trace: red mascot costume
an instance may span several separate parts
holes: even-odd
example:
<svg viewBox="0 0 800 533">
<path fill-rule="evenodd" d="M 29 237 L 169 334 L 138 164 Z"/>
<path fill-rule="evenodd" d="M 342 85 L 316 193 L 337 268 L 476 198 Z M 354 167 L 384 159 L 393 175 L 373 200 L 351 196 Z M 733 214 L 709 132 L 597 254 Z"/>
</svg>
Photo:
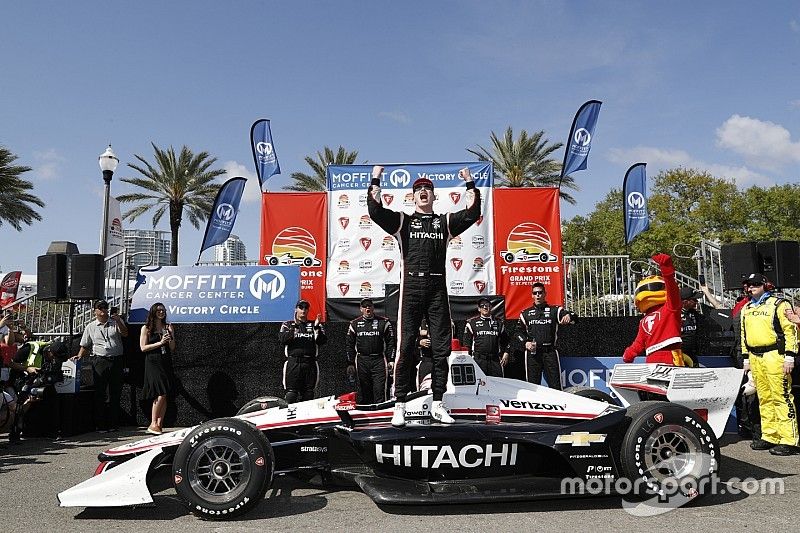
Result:
<svg viewBox="0 0 800 533">
<path fill-rule="evenodd" d="M 648 276 L 638 283 L 635 292 L 635 305 L 644 315 L 640 322 L 637 337 L 630 346 L 625 349 L 622 359 L 627 363 L 632 363 L 636 357 L 644 353 L 647 363 L 660 363 L 678 366 L 692 366 L 691 360 L 682 352 L 681 329 L 681 303 L 680 292 L 675 279 L 675 270 L 670 256 L 666 254 L 656 254 L 652 259 L 659 265 L 661 276 Z"/>
</svg>

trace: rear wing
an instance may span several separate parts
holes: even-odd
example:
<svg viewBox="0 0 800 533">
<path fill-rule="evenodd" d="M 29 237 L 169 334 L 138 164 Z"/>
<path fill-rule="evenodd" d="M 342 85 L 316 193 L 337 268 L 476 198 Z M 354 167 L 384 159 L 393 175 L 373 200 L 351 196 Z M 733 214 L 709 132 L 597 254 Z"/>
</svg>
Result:
<svg viewBox="0 0 800 533">
<path fill-rule="evenodd" d="M 661 399 L 682 405 L 703 415 L 707 413 L 705 417 L 717 436 L 721 437 L 742 382 L 743 370 L 735 368 L 690 368 L 659 364 L 619 364 L 614 367 L 609 386 L 623 402 L 629 405 L 643 401 L 640 392 L 644 392 L 663 397 Z"/>
</svg>

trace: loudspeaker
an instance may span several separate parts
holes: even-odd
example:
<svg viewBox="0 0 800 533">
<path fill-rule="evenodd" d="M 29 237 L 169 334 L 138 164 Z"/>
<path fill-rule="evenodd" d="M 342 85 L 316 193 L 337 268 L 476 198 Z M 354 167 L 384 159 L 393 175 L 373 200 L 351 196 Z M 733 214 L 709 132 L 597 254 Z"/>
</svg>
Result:
<svg viewBox="0 0 800 533">
<path fill-rule="evenodd" d="M 70 295 L 72 299 L 104 299 L 104 257 L 100 254 L 78 254 L 71 257 L 71 278 Z"/>
<path fill-rule="evenodd" d="M 64 254 L 50 254 L 37 257 L 37 299 L 45 301 L 53 301 L 67 298 L 67 256 Z"/>
<path fill-rule="evenodd" d="M 777 241 L 760 242 L 756 245 L 760 260 L 760 272 L 766 276 L 777 288 L 795 288 L 800 287 L 800 242 L 794 241 Z"/>
<path fill-rule="evenodd" d="M 733 290 L 741 288 L 742 280 L 750 274 L 756 272 L 760 272 L 761 267 L 755 242 L 743 242 L 745 243 L 727 244 L 721 246 L 720 255 L 723 268 L 723 280 L 725 289 Z"/>
</svg>

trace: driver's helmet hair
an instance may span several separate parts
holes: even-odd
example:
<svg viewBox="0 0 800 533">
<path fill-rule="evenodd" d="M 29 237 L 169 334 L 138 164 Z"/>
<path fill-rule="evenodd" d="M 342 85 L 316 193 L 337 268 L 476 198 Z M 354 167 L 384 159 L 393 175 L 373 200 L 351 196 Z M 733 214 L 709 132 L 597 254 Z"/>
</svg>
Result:
<svg viewBox="0 0 800 533">
<path fill-rule="evenodd" d="M 640 312 L 645 313 L 654 307 L 666 303 L 666 293 L 664 279 L 660 276 L 649 276 L 644 278 L 637 284 L 634 295 L 634 301 L 637 308 Z"/>
</svg>

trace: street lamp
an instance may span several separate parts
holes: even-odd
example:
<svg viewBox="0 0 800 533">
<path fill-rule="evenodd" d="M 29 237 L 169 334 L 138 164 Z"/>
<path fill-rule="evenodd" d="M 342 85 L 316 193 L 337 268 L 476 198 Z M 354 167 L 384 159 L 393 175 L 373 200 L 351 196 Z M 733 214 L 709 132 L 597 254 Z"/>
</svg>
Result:
<svg viewBox="0 0 800 533">
<path fill-rule="evenodd" d="M 108 223 L 109 208 L 110 186 L 113 174 L 118 165 L 119 161 L 109 145 L 106 149 L 104 153 L 99 156 L 98 160 L 103 176 L 104 184 L 103 224 L 101 232 L 101 247 L 100 251 L 104 258 L 107 256 L 107 245 Z"/>
</svg>

